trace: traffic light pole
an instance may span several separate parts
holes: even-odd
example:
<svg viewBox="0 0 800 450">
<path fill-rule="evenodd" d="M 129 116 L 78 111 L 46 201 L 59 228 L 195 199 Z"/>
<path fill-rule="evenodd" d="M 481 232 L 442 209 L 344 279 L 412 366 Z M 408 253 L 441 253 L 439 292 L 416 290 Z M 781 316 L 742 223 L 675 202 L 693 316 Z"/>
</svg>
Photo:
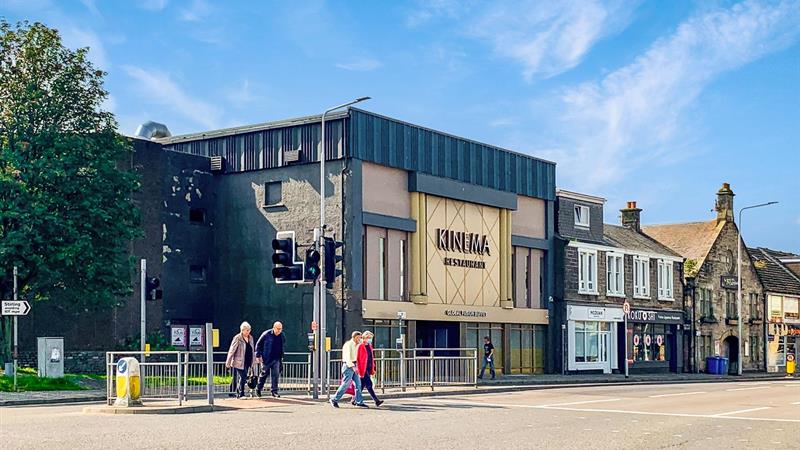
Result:
<svg viewBox="0 0 800 450">
<path fill-rule="evenodd" d="M 315 347 L 312 356 L 313 381 L 312 386 L 312 399 L 318 399 L 322 388 L 322 363 L 324 351 L 324 327 L 322 323 L 322 317 L 320 305 L 322 304 L 321 299 L 320 285 L 318 281 L 314 283 L 313 300 L 313 321 L 318 324 L 318 330 L 314 331 L 316 333 L 315 342 Z M 321 233 L 319 228 L 314 228 L 314 241 L 319 242 Z"/>
<path fill-rule="evenodd" d="M 146 285 L 147 283 L 146 260 L 141 258 L 140 267 L 140 298 L 141 302 L 140 334 L 141 335 L 140 342 L 140 349 L 142 353 L 142 362 L 144 362 L 144 356 L 146 341 Z"/>
</svg>

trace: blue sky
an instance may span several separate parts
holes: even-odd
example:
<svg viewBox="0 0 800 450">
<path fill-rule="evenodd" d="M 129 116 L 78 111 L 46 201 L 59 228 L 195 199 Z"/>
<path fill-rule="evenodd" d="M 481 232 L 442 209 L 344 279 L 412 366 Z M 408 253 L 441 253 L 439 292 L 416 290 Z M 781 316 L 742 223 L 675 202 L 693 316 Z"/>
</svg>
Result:
<svg viewBox="0 0 800 450">
<path fill-rule="evenodd" d="M 747 244 L 800 252 L 800 1 L 605 2 L 586 0 L 563 2 L 508 2 L 431 0 L 415 2 L 261 2 L 193 0 L 74 1 L 36 0 L 0 0 L 0 15 L 11 21 L 31 19 L 59 29 L 69 47 L 90 46 L 92 60 L 107 73 L 108 109 L 116 113 L 121 131 L 130 135 L 145 119 L 163 122 L 176 134 L 311 114 L 358 96 L 373 96 L 364 109 L 556 161 L 559 187 L 606 197 L 606 222 L 618 224 L 618 209 L 629 200 L 637 200 L 645 223 L 668 223 L 711 219 L 715 191 L 728 181 L 736 193 L 736 207 L 776 200 L 780 205 L 745 212 L 744 234 Z"/>
</svg>

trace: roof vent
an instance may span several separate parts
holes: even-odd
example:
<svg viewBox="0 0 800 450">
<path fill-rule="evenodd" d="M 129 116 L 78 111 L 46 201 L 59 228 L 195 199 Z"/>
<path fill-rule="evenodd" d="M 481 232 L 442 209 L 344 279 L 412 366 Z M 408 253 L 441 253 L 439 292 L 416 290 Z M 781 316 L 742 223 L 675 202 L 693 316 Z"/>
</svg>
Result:
<svg viewBox="0 0 800 450">
<path fill-rule="evenodd" d="M 222 156 L 210 156 L 210 170 L 213 172 L 220 172 L 224 171 L 225 161 Z"/>
<path fill-rule="evenodd" d="M 171 134 L 166 125 L 152 121 L 148 121 L 140 125 L 139 125 L 134 135 L 136 137 L 150 140 L 155 139 L 170 137 Z"/>
</svg>

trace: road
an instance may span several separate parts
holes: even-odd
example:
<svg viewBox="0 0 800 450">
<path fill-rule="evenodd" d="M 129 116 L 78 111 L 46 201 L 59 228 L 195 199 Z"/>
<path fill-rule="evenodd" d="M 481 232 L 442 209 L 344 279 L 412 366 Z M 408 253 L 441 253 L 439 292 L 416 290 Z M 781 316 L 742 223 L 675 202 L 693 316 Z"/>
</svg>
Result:
<svg viewBox="0 0 800 450">
<path fill-rule="evenodd" d="M 309 402 L 248 400 L 249 409 L 189 415 L 133 416 L 90 415 L 82 413 L 82 406 L 0 407 L 0 438 L 3 448 L 170 448 L 367 448 L 460 449 L 484 447 L 505 448 L 635 449 L 684 448 L 800 449 L 800 381 L 761 382 L 610 386 L 586 388 L 565 388 L 463 396 L 388 400 L 380 409 L 356 409 L 345 403 L 337 410 L 326 404 Z"/>
</svg>

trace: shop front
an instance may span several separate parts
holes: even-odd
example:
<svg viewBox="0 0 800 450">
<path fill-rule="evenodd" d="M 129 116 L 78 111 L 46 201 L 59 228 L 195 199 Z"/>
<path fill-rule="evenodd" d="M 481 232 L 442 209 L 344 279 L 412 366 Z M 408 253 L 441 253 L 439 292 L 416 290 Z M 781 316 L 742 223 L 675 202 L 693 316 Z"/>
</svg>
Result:
<svg viewBox="0 0 800 450">
<path fill-rule="evenodd" d="M 567 367 L 569 371 L 600 371 L 605 374 L 619 369 L 617 342 L 618 342 L 618 323 L 623 322 L 623 309 L 616 307 L 567 305 Z"/>
<path fill-rule="evenodd" d="M 787 355 L 794 355 L 796 362 L 800 356 L 800 297 L 796 296 L 768 294 L 768 299 L 770 318 L 767 327 L 767 371 L 781 373 L 786 371 Z"/>
<path fill-rule="evenodd" d="M 684 321 L 683 312 L 676 310 L 657 310 L 631 309 L 627 316 L 627 353 L 629 364 L 629 371 L 634 373 L 679 372 L 683 369 L 682 335 L 681 331 Z"/>
</svg>

